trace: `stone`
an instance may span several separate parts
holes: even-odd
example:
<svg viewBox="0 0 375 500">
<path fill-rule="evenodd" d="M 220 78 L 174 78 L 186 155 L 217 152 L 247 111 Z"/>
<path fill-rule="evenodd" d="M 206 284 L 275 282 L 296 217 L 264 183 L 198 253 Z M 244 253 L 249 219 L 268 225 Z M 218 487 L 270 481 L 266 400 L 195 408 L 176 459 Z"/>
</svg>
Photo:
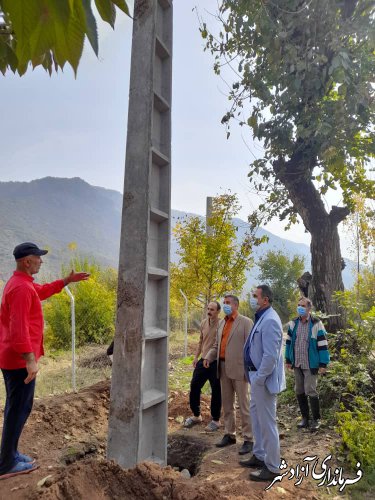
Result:
<svg viewBox="0 0 375 500">
<path fill-rule="evenodd" d="M 52 475 L 49 475 L 45 477 L 38 481 L 37 486 L 38 488 L 47 487 L 51 486 L 53 477 Z"/>
<path fill-rule="evenodd" d="M 192 478 L 191 477 L 191 475 L 188 469 L 184 469 L 180 472 L 181 476 L 182 476 L 188 479 Z"/>
</svg>

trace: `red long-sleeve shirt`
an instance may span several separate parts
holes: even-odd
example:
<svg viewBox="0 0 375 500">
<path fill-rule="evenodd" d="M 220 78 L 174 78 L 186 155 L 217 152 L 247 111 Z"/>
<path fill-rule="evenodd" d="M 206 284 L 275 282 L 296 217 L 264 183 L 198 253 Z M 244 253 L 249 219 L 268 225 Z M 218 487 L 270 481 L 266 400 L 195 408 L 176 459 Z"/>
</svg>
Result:
<svg viewBox="0 0 375 500">
<path fill-rule="evenodd" d="M 59 280 L 42 285 L 35 283 L 33 278 L 27 274 L 16 270 L 4 288 L 0 311 L 0 368 L 7 369 L 17 369 L 26 367 L 26 361 L 22 358 L 22 354 L 33 352 L 37 361 L 44 354 L 43 341 L 43 331 L 44 325 L 41 301 L 46 299 L 52 295 L 61 291 L 64 286 L 64 280 Z"/>
</svg>

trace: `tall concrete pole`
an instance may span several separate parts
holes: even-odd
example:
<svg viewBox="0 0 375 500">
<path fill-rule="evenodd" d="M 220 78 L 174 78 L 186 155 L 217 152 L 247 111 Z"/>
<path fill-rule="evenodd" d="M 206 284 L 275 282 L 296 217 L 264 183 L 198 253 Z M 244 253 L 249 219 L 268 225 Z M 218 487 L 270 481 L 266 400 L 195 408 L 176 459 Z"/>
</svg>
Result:
<svg viewBox="0 0 375 500">
<path fill-rule="evenodd" d="M 108 458 L 113 459 L 123 467 L 130 467 L 143 460 L 149 460 L 162 464 L 166 464 L 167 440 L 167 398 L 169 306 L 168 302 L 169 288 L 170 193 L 171 175 L 171 103 L 172 69 L 172 0 L 135 0 L 134 13 L 125 175 L 119 267 L 118 296 L 109 424 L 108 447 Z"/>
<path fill-rule="evenodd" d="M 212 229 L 209 225 L 209 220 L 212 216 L 213 204 L 213 197 L 207 197 L 206 200 L 206 232 L 207 236 L 211 236 L 212 234 Z"/>
</svg>

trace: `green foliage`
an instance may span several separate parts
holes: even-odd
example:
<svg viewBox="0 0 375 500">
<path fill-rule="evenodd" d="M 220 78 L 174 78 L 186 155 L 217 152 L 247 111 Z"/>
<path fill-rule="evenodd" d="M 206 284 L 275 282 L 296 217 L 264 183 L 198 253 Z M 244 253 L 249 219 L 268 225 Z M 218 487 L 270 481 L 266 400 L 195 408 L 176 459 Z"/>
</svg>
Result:
<svg viewBox="0 0 375 500">
<path fill-rule="evenodd" d="M 358 397 L 356 400 L 356 407 L 354 411 L 342 411 L 337 414 L 338 420 L 337 430 L 342 438 L 343 446 L 342 444 L 343 451 L 347 451 L 347 458 L 354 468 L 359 461 L 362 469 L 366 471 L 375 471 L 375 416 L 373 410 L 369 404 L 365 402 L 362 398 Z"/>
<path fill-rule="evenodd" d="M 175 226 L 175 235 L 179 248 L 180 263 L 171 265 L 171 297 L 172 311 L 174 306 L 181 303 L 180 288 L 187 295 L 190 305 L 197 307 L 204 307 L 209 301 L 218 299 L 226 292 L 232 291 L 241 292 L 246 280 L 245 271 L 250 268 L 252 248 L 253 244 L 259 244 L 262 240 L 252 235 L 248 234 L 238 246 L 236 242 L 236 228 L 232 222 L 233 218 L 238 212 L 240 208 L 236 195 L 226 194 L 214 198 L 212 216 L 206 221 L 209 226 L 208 233 L 202 219 L 198 217 L 190 217 Z"/>
<path fill-rule="evenodd" d="M 254 310 L 251 308 L 250 303 L 250 298 L 251 294 L 249 293 L 246 294 L 246 299 L 244 300 L 240 300 L 239 309 L 239 313 L 249 318 L 253 318 L 254 314 Z"/>
<path fill-rule="evenodd" d="M 285 373 L 286 379 L 286 389 L 278 395 L 278 405 L 282 405 L 289 404 L 295 405 L 296 403 L 295 384 L 295 379 L 293 371 L 291 370 L 286 369 Z"/>
<path fill-rule="evenodd" d="M 355 256 L 357 261 L 357 269 L 359 273 L 359 264 L 361 261 L 368 262 L 371 252 L 375 247 L 375 211 L 371 209 L 371 205 L 360 194 L 353 197 L 354 208 L 352 214 L 344 221 L 344 225 L 351 237 L 351 247 L 350 249 Z"/>
<path fill-rule="evenodd" d="M 334 335 L 328 335 L 330 353 L 333 359 L 325 376 L 320 378 L 319 385 L 319 390 L 322 407 L 329 410 L 330 419 L 336 419 L 336 429 L 342 440 L 342 451 L 346 454 L 349 461 L 354 467 L 359 460 L 362 468 L 366 470 L 370 482 L 374 480 L 375 464 L 375 422 L 374 399 L 375 375 L 375 310 L 373 290 L 375 275 L 368 270 L 363 275 L 359 277 L 360 286 L 356 285 L 352 290 L 336 294 L 341 311 L 346 320 L 346 328 Z"/>
<path fill-rule="evenodd" d="M 341 404 L 347 409 L 352 410 L 356 405 L 356 397 L 361 396 L 370 400 L 373 395 L 375 380 L 375 359 L 373 354 L 375 346 L 375 313 L 374 296 L 368 297 L 369 287 L 358 288 L 356 284 L 352 290 L 337 293 L 336 297 L 339 303 L 341 313 L 345 319 L 346 328 L 334 334 L 329 334 L 329 347 L 332 360 L 326 375 L 320 379 L 320 395 L 323 406 L 338 411 Z M 360 281 L 365 280 L 366 284 L 374 280 L 375 276 L 370 274 L 366 271 L 364 275 L 359 277 Z"/>
<path fill-rule="evenodd" d="M 78 346 L 87 343 L 95 343 L 102 344 L 112 340 L 114 333 L 116 294 L 116 272 L 112 269 L 103 269 L 97 264 L 86 261 L 82 262 L 76 259 L 71 262 L 71 267 L 78 271 L 85 271 L 91 273 L 90 280 L 69 285 L 75 299 L 76 327 L 76 342 Z M 51 297 L 44 305 L 44 314 L 46 322 L 45 339 L 47 347 L 55 349 L 69 348 L 71 344 L 71 323 L 70 300 L 67 294 L 63 292 Z M 68 274 L 67 269 L 63 269 L 64 274 Z"/>
<path fill-rule="evenodd" d="M 206 47 L 215 57 L 214 71 L 221 73 L 221 67 L 230 64 L 235 77 L 229 97 L 231 107 L 221 120 L 229 130 L 232 119 L 240 120 L 240 125 L 250 127 L 254 138 L 264 143 L 264 156 L 255 160 L 252 164 L 249 177 L 257 192 L 265 193 L 267 201 L 258 208 L 267 221 L 276 215 L 292 224 L 297 221 L 296 214 L 301 216 L 309 231 L 318 212 L 325 212 L 321 198 L 329 189 L 341 188 L 344 202 L 350 211 L 354 209 L 353 195 L 359 193 L 364 197 L 373 198 L 375 189 L 374 182 L 367 178 L 365 165 L 375 154 L 373 127 L 375 106 L 373 81 L 375 72 L 374 41 L 375 26 L 374 3 L 363 0 L 350 2 L 313 0 L 303 5 L 297 0 L 278 0 L 272 3 L 259 0 L 222 0 L 219 5 L 220 32 L 212 35 L 204 22 L 201 26 L 201 33 L 206 42 Z M 348 213 L 343 211 L 339 219 L 343 220 Z"/>
<path fill-rule="evenodd" d="M 265 256 L 261 258 L 258 264 L 260 270 L 258 278 L 261 282 L 269 285 L 273 291 L 274 295 L 274 307 L 280 315 L 282 322 L 288 321 L 290 317 L 296 314 L 296 305 L 300 294 L 297 283 L 297 279 L 302 275 L 304 268 L 304 258 L 300 256 L 296 255 L 291 258 L 286 254 L 281 251 L 268 251 Z"/>
<path fill-rule="evenodd" d="M 97 23 L 92 10 L 92 0 L 0 0 L 0 16 L 3 16 L 4 22 L 0 24 L 0 71 L 4 74 L 9 70 L 23 75 L 31 62 L 33 69 L 40 64 L 51 76 L 53 69 L 63 68 L 68 61 L 76 74 L 83 49 L 85 37 L 88 39 L 96 55 L 98 55 L 98 40 Z M 126 0 L 95 0 L 95 4 L 101 18 L 114 27 L 116 15 L 116 7 L 130 16 Z"/>
<path fill-rule="evenodd" d="M 355 400 L 359 394 L 368 399 L 373 396 L 374 367 L 369 364 L 357 362 L 354 356 L 349 360 L 344 355 L 338 360 L 333 360 L 329 365 L 329 369 L 325 376 L 319 377 L 319 390 L 321 406 L 329 411 L 332 417 L 343 406 L 349 410 L 355 409 Z"/>
</svg>

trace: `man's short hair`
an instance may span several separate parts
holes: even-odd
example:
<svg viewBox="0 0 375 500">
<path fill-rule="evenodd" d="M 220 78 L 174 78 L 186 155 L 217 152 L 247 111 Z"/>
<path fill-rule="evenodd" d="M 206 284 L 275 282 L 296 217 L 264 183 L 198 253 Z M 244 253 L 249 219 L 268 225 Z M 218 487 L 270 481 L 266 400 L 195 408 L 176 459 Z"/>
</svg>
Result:
<svg viewBox="0 0 375 500">
<path fill-rule="evenodd" d="M 263 284 L 258 286 L 257 285 L 257 289 L 261 289 L 262 293 L 261 294 L 262 298 L 268 297 L 269 302 L 271 305 L 273 301 L 273 293 L 271 289 L 268 285 Z"/>
<path fill-rule="evenodd" d="M 220 311 L 221 309 L 220 303 L 218 301 L 214 300 L 210 300 L 209 303 L 210 305 L 210 303 L 214 303 L 216 305 L 217 309 L 217 311 Z"/>
<path fill-rule="evenodd" d="M 231 298 L 236 305 L 239 306 L 239 298 L 236 296 L 232 294 L 226 294 L 225 293 L 224 298 Z"/>
<path fill-rule="evenodd" d="M 299 301 L 304 300 L 306 301 L 307 306 L 311 309 L 313 306 L 311 299 L 307 298 L 309 297 L 301 296 L 299 299 Z"/>
</svg>

